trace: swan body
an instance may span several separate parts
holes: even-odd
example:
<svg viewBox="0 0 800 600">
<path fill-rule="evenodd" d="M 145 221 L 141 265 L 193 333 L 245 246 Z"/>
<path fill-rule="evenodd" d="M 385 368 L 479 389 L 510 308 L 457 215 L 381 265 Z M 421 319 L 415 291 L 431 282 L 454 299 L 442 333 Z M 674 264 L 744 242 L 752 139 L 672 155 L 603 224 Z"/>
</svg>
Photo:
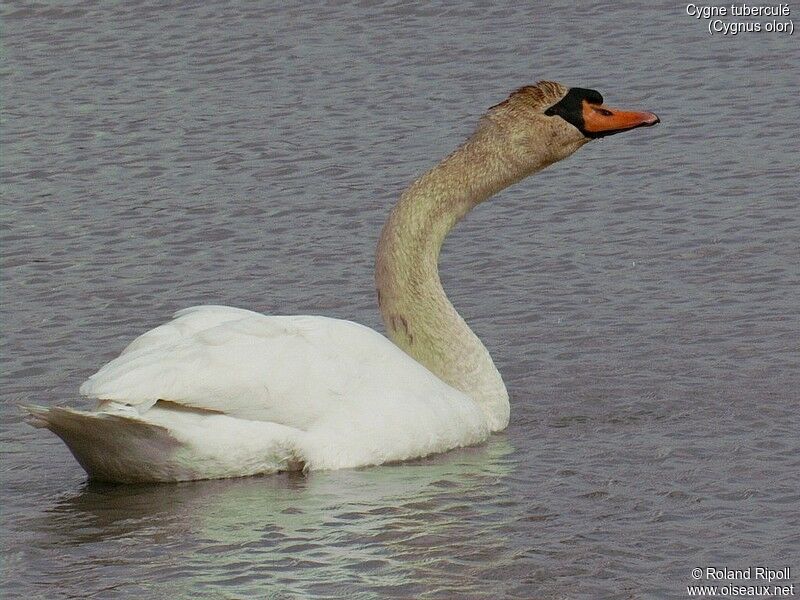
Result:
<svg viewBox="0 0 800 600">
<path fill-rule="evenodd" d="M 481 441 L 488 435 L 487 417 L 471 398 L 447 385 L 376 331 L 352 322 L 318 316 L 266 316 L 246 310 L 220 306 L 200 306 L 179 311 L 173 320 L 138 337 L 118 356 L 82 385 L 81 394 L 104 400 L 98 413 L 65 408 L 37 415 L 62 431 L 85 469 L 100 479 L 175 480 L 224 477 L 294 469 L 331 469 L 407 459 Z"/>
<path fill-rule="evenodd" d="M 438 254 L 446 234 L 469 210 L 504 187 L 574 152 L 593 137 L 659 122 L 654 114 L 618 112 L 606 123 L 590 114 L 602 100 L 596 92 L 542 82 L 519 90 L 489 112 L 469 141 L 414 183 L 402 196 L 382 232 L 376 259 L 378 302 L 390 339 L 360 324 L 319 316 L 266 316 L 247 310 L 221 306 L 199 306 L 178 311 L 170 321 L 142 335 L 82 385 L 79 392 L 99 402 L 95 412 L 61 407 L 27 407 L 30 424 L 50 429 L 62 438 L 91 478 L 119 482 L 172 481 L 242 476 L 288 470 L 335 469 L 400 461 L 481 442 L 492 432 L 506 428 L 509 418 L 508 393 L 486 349 L 448 301 L 438 277 Z"/>
</svg>

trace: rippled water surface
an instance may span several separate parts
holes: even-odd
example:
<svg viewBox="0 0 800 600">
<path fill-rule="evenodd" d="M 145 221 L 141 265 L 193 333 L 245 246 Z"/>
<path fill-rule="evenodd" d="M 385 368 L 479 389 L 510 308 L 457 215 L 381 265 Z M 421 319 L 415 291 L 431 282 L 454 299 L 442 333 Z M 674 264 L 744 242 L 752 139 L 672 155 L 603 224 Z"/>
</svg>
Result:
<svg viewBox="0 0 800 600">
<path fill-rule="evenodd" d="M 502 4 L 372 2 L 285 6 L 280 3 L 5 3 L 2 8 L 2 421 L 3 594 L 5 598 L 599 598 L 684 597 L 693 566 L 791 566 L 800 585 L 799 315 L 800 235 L 797 164 L 797 36 L 773 33 L 709 36 L 704 21 L 691 18 L 676 3 Z M 456 305 L 489 347 L 513 397 L 511 426 L 486 444 L 399 466 L 162 486 L 87 485 L 83 472 L 57 437 L 22 424 L 17 403 L 89 405 L 77 396 L 78 384 L 134 337 L 184 306 L 218 302 L 276 314 L 313 313 L 349 318 L 381 329 L 373 295 L 372 256 L 380 226 L 403 186 L 469 135 L 479 115 L 515 87 L 544 78 L 601 90 L 609 104 L 655 110 L 663 124 L 597 142 L 477 209 L 446 242 L 441 276 Z"/>
</svg>

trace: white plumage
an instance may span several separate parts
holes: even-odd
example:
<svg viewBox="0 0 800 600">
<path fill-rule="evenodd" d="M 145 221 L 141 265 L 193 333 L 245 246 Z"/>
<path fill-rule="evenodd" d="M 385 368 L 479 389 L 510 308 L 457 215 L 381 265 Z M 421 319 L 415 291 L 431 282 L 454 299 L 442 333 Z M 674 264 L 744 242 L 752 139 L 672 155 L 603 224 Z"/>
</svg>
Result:
<svg viewBox="0 0 800 600">
<path fill-rule="evenodd" d="M 197 479 L 238 476 L 292 469 L 335 469 L 404 460 L 482 441 L 489 433 L 486 415 L 473 400 L 443 382 L 376 331 L 352 322 L 318 316 L 267 316 L 241 309 L 219 306 L 200 306 L 179 311 L 173 320 L 140 336 L 81 386 L 81 394 L 102 400 L 98 413 L 66 409 L 32 409 L 33 424 L 48 427 L 64 438 L 81 464 L 93 478 L 120 481 Z"/>
</svg>

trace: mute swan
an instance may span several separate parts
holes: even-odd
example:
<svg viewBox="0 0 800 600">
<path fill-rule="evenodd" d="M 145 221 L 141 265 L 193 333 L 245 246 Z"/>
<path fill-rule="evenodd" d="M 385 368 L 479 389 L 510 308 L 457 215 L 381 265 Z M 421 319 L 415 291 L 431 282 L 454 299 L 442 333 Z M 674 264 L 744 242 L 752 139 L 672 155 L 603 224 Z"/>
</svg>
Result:
<svg viewBox="0 0 800 600">
<path fill-rule="evenodd" d="M 506 428 L 509 418 L 508 392 L 487 350 L 447 299 L 437 272 L 438 255 L 446 234 L 471 209 L 500 190 L 553 163 L 567 157 L 592 139 L 660 122 L 656 114 L 609 109 L 598 92 L 544 81 L 515 90 L 508 99 L 491 108 L 467 141 L 405 190 L 383 229 L 377 249 L 376 272 L 378 303 L 391 342 L 376 331 L 352 322 L 319 316 L 268 316 L 225 306 L 199 306 L 178 311 L 172 320 L 140 336 L 81 386 L 81 394 L 99 400 L 94 413 L 65 407 L 27 407 L 29 422 L 59 435 L 92 479 L 122 482 L 158 482 L 242 476 L 286 470 L 338 469 L 410 459 L 484 441 L 490 433 Z"/>
</svg>

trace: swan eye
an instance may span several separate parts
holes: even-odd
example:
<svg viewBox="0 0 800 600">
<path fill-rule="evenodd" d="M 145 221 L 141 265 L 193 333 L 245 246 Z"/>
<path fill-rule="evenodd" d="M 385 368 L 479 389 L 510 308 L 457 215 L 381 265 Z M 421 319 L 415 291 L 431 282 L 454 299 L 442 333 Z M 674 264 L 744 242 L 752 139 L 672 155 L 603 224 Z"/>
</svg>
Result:
<svg viewBox="0 0 800 600">
<path fill-rule="evenodd" d="M 599 113 L 604 116 L 611 116 L 613 115 L 612 111 L 602 108 L 594 108 L 594 111 Z"/>
</svg>

